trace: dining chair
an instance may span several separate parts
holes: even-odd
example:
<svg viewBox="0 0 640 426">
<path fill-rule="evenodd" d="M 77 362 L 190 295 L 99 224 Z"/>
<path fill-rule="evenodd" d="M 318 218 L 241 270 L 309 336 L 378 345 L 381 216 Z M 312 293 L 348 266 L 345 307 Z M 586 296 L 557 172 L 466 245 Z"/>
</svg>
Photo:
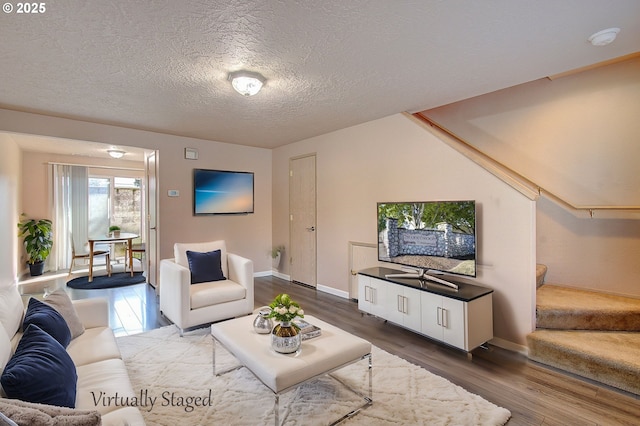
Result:
<svg viewBox="0 0 640 426">
<path fill-rule="evenodd" d="M 72 255 L 71 264 L 70 264 L 68 277 L 70 277 L 72 273 L 72 269 L 75 263 L 75 259 L 89 259 L 91 254 L 88 248 L 88 243 L 85 245 L 83 250 L 79 251 L 76 250 L 73 236 L 70 233 L 70 238 Z M 102 256 L 106 256 L 106 267 L 108 275 L 111 276 L 110 250 L 100 250 L 94 248 L 93 253 L 93 257 Z"/>
<path fill-rule="evenodd" d="M 131 251 L 133 256 L 134 255 L 139 254 L 140 256 L 140 261 L 143 267 L 143 271 L 145 269 L 144 266 L 143 259 L 146 253 L 146 247 L 144 242 L 142 243 L 133 244 L 132 247 Z M 128 246 L 125 253 L 125 259 L 129 259 Z M 125 260 L 125 273 L 127 268 L 127 263 Z"/>
</svg>

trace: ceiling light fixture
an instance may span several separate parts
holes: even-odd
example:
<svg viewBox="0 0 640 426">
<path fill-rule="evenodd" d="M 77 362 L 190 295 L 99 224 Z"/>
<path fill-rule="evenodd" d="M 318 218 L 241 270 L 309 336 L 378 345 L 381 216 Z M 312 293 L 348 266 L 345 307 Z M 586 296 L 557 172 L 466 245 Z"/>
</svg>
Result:
<svg viewBox="0 0 640 426">
<path fill-rule="evenodd" d="M 109 149 L 111 150 L 107 150 L 107 152 L 112 158 L 117 159 L 122 158 L 125 154 L 126 152 L 121 150 Z"/>
<path fill-rule="evenodd" d="M 591 35 L 588 40 L 592 45 L 597 46 L 603 46 L 607 45 L 611 43 L 616 39 L 617 35 L 620 31 L 620 28 L 610 28 L 608 29 L 602 30 Z"/>
<path fill-rule="evenodd" d="M 228 79 L 236 91 L 244 96 L 252 96 L 256 94 L 260 91 L 266 80 L 261 74 L 247 71 L 238 71 L 229 73 Z"/>
</svg>

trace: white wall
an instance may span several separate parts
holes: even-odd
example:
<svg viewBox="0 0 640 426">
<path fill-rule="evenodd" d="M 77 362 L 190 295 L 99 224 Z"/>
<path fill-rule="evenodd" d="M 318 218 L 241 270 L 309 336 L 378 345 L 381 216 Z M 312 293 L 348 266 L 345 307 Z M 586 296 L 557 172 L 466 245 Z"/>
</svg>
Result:
<svg viewBox="0 0 640 426">
<path fill-rule="evenodd" d="M 640 261 L 640 219 L 622 219 L 577 217 L 549 200 L 542 198 L 538 201 L 537 214 L 538 237 L 537 241 L 538 261 L 548 266 L 547 282 L 566 286 L 584 288 L 602 292 L 640 298 Z"/>
<path fill-rule="evenodd" d="M 533 297 L 535 285 L 535 204 L 453 150 L 402 114 L 396 115 L 282 147 L 273 151 L 173 136 L 4 110 L 0 110 L 0 130 L 140 147 L 159 150 L 160 218 L 161 235 L 160 248 L 162 257 L 171 257 L 173 242 L 180 241 L 226 238 L 231 249 L 254 260 L 257 271 L 271 270 L 271 261 L 266 252 L 272 243 L 289 245 L 288 208 L 288 169 L 290 157 L 317 152 L 318 198 L 318 284 L 344 293 L 348 292 L 348 241 L 375 243 L 376 233 L 376 202 L 383 200 L 433 200 L 474 199 L 478 201 L 478 229 L 479 265 L 477 283 L 494 288 L 494 324 L 496 337 L 504 342 L 525 345 L 525 335 L 533 329 Z M 193 217 L 191 211 L 191 170 L 195 167 L 254 171 L 256 175 L 256 213 L 248 216 Z M 199 149 L 200 159 L 195 162 L 182 159 L 185 146 Z M 174 199 L 167 196 L 168 189 L 178 189 L 183 196 Z M 286 262 L 282 262 L 283 273 L 288 273 Z"/>
<path fill-rule="evenodd" d="M 17 224 L 20 219 L 21 206 L 19 198 L 20 191 L 21 159 L 20 151 L 16 144 L 9 136 L 0 134 L 0 144 L 2 151 L 0 158 L 0 198 L 2 202 L 2 208 L 0 208 L 0 287 L 10 286 L 16 282 L 18 270 L 18 254 L 24 251 L 17 235 Z"/>
<path fill-rule="evenodd" d="M 552 80 L 541 79 L 423 112 L 428 117 L 495 159 L 511 168 L 551 193 L 575 206 L 611 206 L 640 205 L 640 175 L 637 171 L 637 161 L 640 156 L 640 146 L 637 142 L 640 126 L 640 58 L 637 58 Z"/>
<path fill-rule="evenodd" d="M 229 251 L 254 260 L 254 271 L 259 272 L 271 270 L 271 259 L 266 255 L 271 246 L 272 197 L 271 192 L 271 150 L 248 147 L 111 126 L 5 110 L 0 110 L 0 132 L 12 132 L 105 143 L 120 146 L 134 146 L 158 151 L 159 177 L 159 249 L 161 258 L 173 257 L 173 243 L 178 242 L 202 241 L 225 238 Z M 193 168 L 202 168 L 250 171 L 255 173 L 255 213 L 247 215 L 213 216 L 195 217 L 192 213 L 192 172 Z M 184 147 L 196 148 L 199 152 L 199 160 L 185 160 Z M 180 197 L 168 197 L 167 192 L 170 188 L 179 190 Z M 47 202 L 44 198 L 39 206 L 30 206 L 30 210 L 40 211 Z M 42 177 L 42 169 L 38 169 L 37 174 Z"/>
<path fill-rule="evenodd" d="M 317 198 L 318 284 L 347 294 L 349 280 L 348 241 L 376 243 L 376 203 L 382 201 L 404 201 L 476 199 L 478 207 L 478 240 L 479 262 L 477 283 L 494 289 L 494 320 L 495 334 L 499 339 L 524 346 L 526 336 L 533 328 L 535 273 L 535 203 L 528 199 L 449 147 L 403 114 L 399 114 L 274 149 L 273 157 L 274 206 L 273 225 L 273 243 L 289 245 L 288 204 L 288 170 L 290 157 L 311 153 L 317 154 Z M 282 273 L 289 273 L 289 265 L 284 260 L 281 264 Z"/>
<path fill-rule="evenodd" d="M 640 57 L 630 60 L 553 80 L 542 79 L 423 112 L 428 117 L 472 145 L 551 192 L 575 205 L 640 206 L 640 174 L 638 168 L 640 157 L 640 119 Z M 537 207 L 537 261 L 548 266 L 546 282 L 635 297 L 640 297 L 638 282 L 640 275 L 640 212 L 595 211 L 592 219 L 588 211 L 577 212 L 566 209 L 546 198 L 544 189 Z"/>
</svg>

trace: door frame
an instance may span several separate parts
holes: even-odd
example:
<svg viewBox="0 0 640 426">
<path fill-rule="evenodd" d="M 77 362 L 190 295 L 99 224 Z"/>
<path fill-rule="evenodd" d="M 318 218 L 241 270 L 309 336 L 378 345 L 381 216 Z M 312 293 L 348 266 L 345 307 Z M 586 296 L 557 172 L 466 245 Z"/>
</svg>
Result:
<svg viewBox="0 0 640 426">
<path fill-rule="evenodd" d="M 157 294 L 159 291 L 159 281 L 158 283 L 159 271 L 158 248 L 160 231 L 159 226 L 159 172 L 159 151 L 154 149 L 151 153 L 146 153 L 144 158 L 145 166 L 145 248 L 146 278 L 146 282 L 155 288 Z M 154 203 L 153 207 L 150 203 Z"/>
</svg>

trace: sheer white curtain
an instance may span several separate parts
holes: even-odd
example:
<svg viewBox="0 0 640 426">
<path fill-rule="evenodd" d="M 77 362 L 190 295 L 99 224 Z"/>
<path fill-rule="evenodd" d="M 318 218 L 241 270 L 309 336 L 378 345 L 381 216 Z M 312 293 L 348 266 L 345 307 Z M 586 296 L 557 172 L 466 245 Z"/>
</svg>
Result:
<svg viewBox="0 0 640 426">
<path fill-rule="evenodd" d="M 80 249 L 88 240 L 88 167 L 59 164 L 51 164 L 52 183 L 51 200 L 53 214 L 54 236 L 54 242 L 51 259 L 54 264 L 48 266 L 52 269 L 57 270 L 70 268 L 71 248 L 70 236 L 73 234 L 76 249 Z"/>
</svg>

